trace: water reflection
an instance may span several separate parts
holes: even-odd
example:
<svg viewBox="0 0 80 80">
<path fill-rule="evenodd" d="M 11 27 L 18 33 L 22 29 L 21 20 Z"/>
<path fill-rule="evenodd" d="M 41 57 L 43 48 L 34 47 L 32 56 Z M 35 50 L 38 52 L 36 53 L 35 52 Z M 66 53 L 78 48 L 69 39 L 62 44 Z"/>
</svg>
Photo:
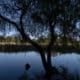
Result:
<svg viewBox="0 0 80 80">
<path fill-rule="evenodd" d="M 36 80 L 44 77 L 43 75 L 45 74 L 44 69 L 42 65 L 41 59 L 38 53 L 37 55 L 37 52 L 26 52 L 20 53 L 20 52 L 16 54 L 14 53 L 10 54 L 6 53 L 7 54 L 3 53 L 0 53 L 0 80 L 29 80 L 27 79 L 32 80 Z M 71 54 L 62 54 L 62 55 L 58 53 L 58 55 L 54 57 L 53 55 L 52 58 L 52 64 L 58 68 L 58 70 L 61 70 L 59 71 L 64 70 L 61 72 L 66 73 L 67 73 L 71 75 L 72 76 L 76 77 L 76 74 L 78 77 L 79 75 L 78 80 L 80 80 L 80 67 L 79 69 L 80 65 L 80 55 L 78 54 L 73 53 Z M 25 67 L 26 63 L 28 67 Z M 28 68 L 28 70 L 25 69 Z M 64 72 L 65 70 L 66 72 Z M 67 68 L 67 71 L 66 70 Z"/>
</svg>

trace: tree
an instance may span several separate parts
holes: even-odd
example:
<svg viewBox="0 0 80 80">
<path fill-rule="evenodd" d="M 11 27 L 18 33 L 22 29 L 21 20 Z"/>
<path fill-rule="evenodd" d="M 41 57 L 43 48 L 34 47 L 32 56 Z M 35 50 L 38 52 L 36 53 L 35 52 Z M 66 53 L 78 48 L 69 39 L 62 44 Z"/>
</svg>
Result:
<svg viewBox="0 0 80 80">
<path fill-rule="evenodd" d="M 80 17 L 80 13 L 79 11 L 80 5 L 79 7 L 80 3 L 79 0 L 10 0 L 6 2 L 6 0 L 2 1 L 0 5 L 0 17 L 1 23 L 6 22 L 5 25 L 6 28 L 6 24 L 10 24 L 15 27 L 22 37 L 23 40 L 26 40 L 36 48 L 40 54 L 43 64 L 45 71 L 49 74 L 56 73 L 56 72 L 58 73 L 56 69 L 51 65 L 51 51 L 53 46 L 54 48 L 54 43 L 56 39 L 56 34 L 55 29 L 57 26 L 57 25 L 61 28 L 57 28 L 60 30 L 60 36 L 63 36 L 64 37 L 64 41 L 65 41 L 67 36 L 70 36 L 74 32 L 76 28 L 75 24 L 76 24 Z M 44 48 L 37 43 L 30 39 L 28 32 L 30 32 L 30 31 L 31 29 L 33 34 L 34 32 L 35 34 L 35 28 L 37 32 L 36 33 L 39 32 L 38 34 L 40 33 L 41 35 L 42 30 L 45 31 L 45 30 L 47 31 L 48 29 L 50 37 L 50 41 L 48 45 L 47 46 L 47 60 L 46 58 L 44 52 L 45 54 Z M 28 25 L 30 29 L 30 30 L 26 30 L 28 29 Z M 29 24 L 30 22 L 30 26 Z"/>
<path fill-rule="evenodd" d="M 29 37 L 25 30 L 25 27 L 26 23 L 25 25 L 23 20 L 26 20 L 26 15 L 28 14 L 27 10 L 28 12 L 29 5 L 27 4 L 31 4 L 32 1 L 29 3 L 26 2 L 26 0 L 21 1 L 23 0 L 12 0 L 6 1 L 7 0 L 3 1 L 2 1 L 0 5 L 0 13 L 1 11 L 0 16 L 1 24 L 2 22 L 4 25 L 3 21 L 6 22 L 5 26 L 5 28 L 7 24 L 10 24 L 15 27 L 22 37 L 22 38 L 25 42 L 26 40 L 30 43 L 39 51 L 43 64 L 44 67 L 47 72 L 47 64 L 44 52 L 44 49 L 38 44 L 29 38 Z M 1 30 L 3 27 L 2 25 Z M 17 20 L 18 18 L 18 22 Z"/>
<path fill-rule="evenodd" d="M 41 0 L 36 0 L 35 1 L 34 3 L 35 7 L 36 10 L 33 9 L 32 12 L 33 13 L 32 18 L 35 22 L 40 23 L 44 25 L 45 24 L 48 28 L 50 33 L 49 37 L 50 35 L 50 42 L 47 49 L 48 50 L 47 59 L 48 65 L 51 66 L 51 51 L 52 45 L 54 48 L 54 43 L 56 39 L 55 29 L 57 26 L 60 31 L 60 34 L 58 35 L 64 39 L 62 39 L 64 44 L 65 44 L 68 37 L 72 37 L 71 34 L 74 35 L 75 32 L 76 34 L 76 24 L 78 21 L 80 17 L 79 10 L 80 6 L 77 5 L 80 5 L 80 2 L 78 0 L 72 1 L 74 0 L 43 0 L 45 1 Z M 37 5 L 36 2 L 37 1 Z"/>
</svg>

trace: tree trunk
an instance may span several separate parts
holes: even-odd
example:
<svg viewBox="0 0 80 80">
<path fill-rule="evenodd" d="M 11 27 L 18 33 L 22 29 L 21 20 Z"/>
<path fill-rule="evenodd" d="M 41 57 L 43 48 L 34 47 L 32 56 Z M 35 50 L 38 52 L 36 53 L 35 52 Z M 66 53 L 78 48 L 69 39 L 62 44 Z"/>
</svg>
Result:
<svg viewBox="0 0 80 80">
<path fill-rule="evenodd" d="M 45 56 L 45 52 L 43 48 L 39 45 L 33 41 L 27 36 L 26 35 L 24 32 L 19 33 L 22 35 L 23 40 L 27 40 L 31 45 L 32 43 L 32 46 L 34 46 L 40 54 L 41 59 L 45 70 L 47 70 L 47 62 Z"/>
<path fill-rule="evenodd" d="M 55 24 L 53 26 L 52 23 L 49 23 L 49 27 L 50 35 L 50 42 L 47 48 L 48 53 L 47 56 L 47 61 L 49 66 L 53 66 L 51 64 L 51 56 L 52 48 L 54 45 L 55 38 L 54 34 L 54 30 Z"/>
</svg>

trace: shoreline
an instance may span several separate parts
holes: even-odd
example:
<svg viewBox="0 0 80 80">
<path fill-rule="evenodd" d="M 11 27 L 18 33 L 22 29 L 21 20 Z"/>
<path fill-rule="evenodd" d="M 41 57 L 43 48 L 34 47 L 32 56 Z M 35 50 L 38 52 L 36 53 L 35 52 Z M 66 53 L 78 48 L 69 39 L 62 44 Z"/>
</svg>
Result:
<svg viewBox="0 0 80 80">
<path fill-rule="evenodd" d="M 13 45 L 9 44 L 11 45 L 8 44 L 4 44 L 6 45 L 0 45 L 0 52 L 20 52 L 33 51 L 37 51 L 37 49 L 31 45 L 19 45 L 15 44 L 17 45 L 11 44 Z M 56 52 L 76 52 L 80 53 L 80 48 L 72 46 L 59 46 L 55 45 L 54 48 L 52 46 L 52 50 Z M 46 52 L 47 50 L 46 45 L 41 46 L 45 49 Z"/>
</svg>

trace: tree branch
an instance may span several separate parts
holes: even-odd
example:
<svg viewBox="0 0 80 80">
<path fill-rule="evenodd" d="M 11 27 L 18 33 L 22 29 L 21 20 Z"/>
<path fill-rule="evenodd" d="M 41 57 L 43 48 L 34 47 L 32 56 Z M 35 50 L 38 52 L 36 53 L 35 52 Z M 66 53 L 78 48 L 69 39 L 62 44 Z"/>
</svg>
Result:
<svg viewBox="0 0 80 80">
<path fill-rule="evenodd" d="M 25 16 L 25 12 L 26 11 L 22 10 L 19 23 L 20 25 L 20 32 L 24 40 L 26 40 L 30 43 L 35 47 L 37 48 L 41 48 L 41 46 L 37 43 L 32 40 L 28 37 L 27 33 L 25 33 L 23 22 L 23 17 Z"/>
<path fill-rule="evenodd" d="M 37 43 L 30 39 L 28 35 L 26 34 L 28 33 L 25 33 L 23 22 L 23 18 L 25 14 L 26 13 L 22 11 L 22 13 L 20 17 L 20 30 L 21 28 L 20 34 L 21 34 L 23 39 L 26 40 L 36 48 L 40 53 L 41 58 L 43 63 L 43 65 L 47 71 L 47 64 L 44 52 L 44 49 Z"/>
<path fill-rule="evenodd" d="M 20 30 L 17 23 L 4 16 L 0 14 L 0 18 L 5 21 L 11 24 L 16 27 L 19 32 Z"/>
</svg>

